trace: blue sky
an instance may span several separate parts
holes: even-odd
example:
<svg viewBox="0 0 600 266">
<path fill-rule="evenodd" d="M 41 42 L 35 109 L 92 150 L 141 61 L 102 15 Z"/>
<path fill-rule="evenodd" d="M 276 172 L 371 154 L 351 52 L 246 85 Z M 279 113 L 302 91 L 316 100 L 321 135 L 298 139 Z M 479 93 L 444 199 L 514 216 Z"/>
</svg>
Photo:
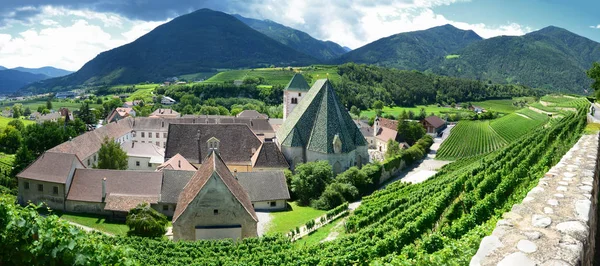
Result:
<svg viewBox="0 0 600 266">
<path fill-rule="evenodd" d="M 425 29 L 445 24 L 451 24 L 462 29 L 471 29 L 485 38 L 501 35 L 521 35 L 552 25 L 561 27 L 596 41 L 600 41 L 600 1 L 538 0 L 333 0 L 326 1 L 317 0 L 145 0 L 0 0 L 0 65 L 7 67 L 24 66 L 29 67 L 53 66 L 75 71 L 99 53 L 130 42 L 160 25 L 176 17 L 204 7 L 229 13 L 237 13 L 247 17 L 271 20 L 306 32 L 319 39 L 330 40 L 351 48 L 357 48 L 365 44 L 396 33 Z"/>
</svg>

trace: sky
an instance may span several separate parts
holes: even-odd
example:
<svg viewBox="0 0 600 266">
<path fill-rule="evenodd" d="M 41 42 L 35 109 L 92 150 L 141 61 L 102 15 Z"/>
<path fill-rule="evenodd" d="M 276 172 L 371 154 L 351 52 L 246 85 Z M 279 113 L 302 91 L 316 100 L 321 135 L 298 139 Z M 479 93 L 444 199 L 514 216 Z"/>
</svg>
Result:
<svg viewBox="0 0 600 266">
<path fill-rule="evenodd" d="M 260 19 L 268 19 L 305 32 L 318 39 L 329 40 L 354 49 L 383 37 L 403 32 L 421 30 L 450 23 L 460 29 L 471 29 L 484 38 L 489 38 L 501 35 L 522 35 L 551 25 L 561 27 L 600 43 L 600 17 L 597 13 L 600 8 L 600 1 L 596 0 L 331 0 L 327 1 L 317 0 L 129 0 L 0 0 L 0 66 L 11 68 L 20 66 L 33 68 L 51 66 L 73 71 L 77 70 L 100 53 L 133 41 L 158 26 L 176 17 L 204 8 Z"/>
</svg>

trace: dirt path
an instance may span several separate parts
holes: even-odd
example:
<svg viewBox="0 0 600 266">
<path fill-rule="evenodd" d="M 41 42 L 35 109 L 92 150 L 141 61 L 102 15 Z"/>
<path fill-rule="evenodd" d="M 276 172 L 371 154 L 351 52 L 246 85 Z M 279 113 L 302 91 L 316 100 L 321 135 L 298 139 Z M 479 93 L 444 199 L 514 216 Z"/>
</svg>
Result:
<svg viewBox="0 0 600 266">
<path fill-rule="evenodd" d="M 110 236 L 114 236 L 115 235 L 106 232 L 89 227 L 73 222 L 63 219 L 65 221 L 72 225 L 73 225 L 87 232 L 94 232 L 94 231 L 102 233 Z"/>
<path fill-rule="evenodd" d="M 321 243 L 334 240 L 338 237 L 339 233 L 336 229 L 338 229 L 343 226 L 344 223 L 347 218 L 343 218 L 345 219 L 341 219 L 332 229 L 332 232 L 324 239 L 321 241 L 320 241 Z"/>
<path fill-rule="evenodd" d="M 515 113 L 520 116 L 531 120 L 531 118 L 521 113 Z"/>
<path fill-rule="evenodd" d="M 539 113 L 549 115 L 547 114 L 552 114 L 554 113 L 544 111 L 531 106 L 527 107 L 531 110 Z"/>
</svg>

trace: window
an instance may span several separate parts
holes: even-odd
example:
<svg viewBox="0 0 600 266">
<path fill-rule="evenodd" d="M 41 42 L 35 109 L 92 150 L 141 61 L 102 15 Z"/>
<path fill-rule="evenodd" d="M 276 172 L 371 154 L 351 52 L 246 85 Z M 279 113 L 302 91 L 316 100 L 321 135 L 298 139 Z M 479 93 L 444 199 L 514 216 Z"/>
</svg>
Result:
<svg viewBox="0 0 600 266">
<path fill-rule="evenodd" d="M 43 192 L 43 184 L 38 184 L 38 191 Z"/>
<path fill-rule="evenodd" d="M 145 132 L 141 132 L 141 137 L 144 138 L 145 136 Z"/>
<path fill-rule="evenodd" d="M 58 186 L 54 186 L 53 189 L 53 194 L 57 195 L 59 192 Z"/>
<path fill-rule="evenodd" d="M 169 206 L 167 205 L 163 205 L 163 211 L 168 211 L 169 210 Z"/>
<path fill-rule="evenodd" d="M 156 146 L 160 146 L 160 142 L 158 141 L 155 142 Z"/>
<path fill-rule="evenodd" d="M 152 167 L 152 164 L 149 162 L 147 163 L 148 167 Z"/>
<path fill-rule="evenodd" d="M 145 143 L 145 141 L 141 141 L 141 143 Z"/>
<path fill-rule="evenodd" d="M 97 160 L 97 156 L 95 153 L 94 155 L 93 159 L 94 157 L 94 162 L 98 161 Z"/>
<path fill-rule="evenodd" d="M 166 142 L 163 142 L 163 148 L 166 148 Z"/>
<path fill-rule="evenodd" d="M 90 159 L 87 159 L 87 165 L 90 166 Z"/>
<path fill-rule="evenodd" d="M 303 95 L 300 93 L 298 93 L 298 96 L 301 97 Z"/>
<path fill-rule="evenodd" d="M 270 206 L 272 207 L 276 207 L 276 205 L 277 205 L 275 201 L 271 201 L 273 202 L 270 202 Z"/>
<path fill-rule="evenodd" d="M 136 137 L 136 132 L 134 131 L 132 131 L 132 136 L 135 137 Z"/>
<path fill-rule="evenodd" d="M 163 133 L 163 138 L 167 138 L 167 133 Z"/>
<path fill-rule="evenodd" d="M 157 131 L 155 134 L 156 139 L 157 138 L 159 138 L 159 133 Z"/>
<path fill-rule="evenodd" d="M 25 181 L 24 184 L 24 189 L 28 190 L 30 186 L 29 182 L 27 181 Z"/>
<path fill-rule="evenodd" d="M 161 127 L 164 127 L 165 125 L 163 120 L 161 123 Z"/>
<path fill-rule="evenodd" d="M 136 161 L 136 166 L 140 166 L 140 161 Z"/>
<path fill-rule="evenodd" d="M 213 212 L 214 215 L 218 215 L 218 209 L 214 209 Z"/>
<path fill-rule="evenodd" d="M 292 104 L 297 104 L 297 98 L 292 98 L 291 101 Z"/>
</svg>

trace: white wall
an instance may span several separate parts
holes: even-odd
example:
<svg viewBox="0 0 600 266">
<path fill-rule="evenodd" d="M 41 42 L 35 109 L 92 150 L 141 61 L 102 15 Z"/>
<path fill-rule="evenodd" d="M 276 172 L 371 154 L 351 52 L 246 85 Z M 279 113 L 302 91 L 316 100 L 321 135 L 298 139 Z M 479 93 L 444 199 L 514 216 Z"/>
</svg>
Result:
<svg viewBox="0 0 600 266">
<path fill-rule="evenodd" d="M 130 156 L 132 157 L 128 157 L 128 170 L 149 170 L 151 171 L 156 169 L 159 165 L 160 164 L 150 164 L 150 166 L 148 166 L 149 161 L 150 163 L 150 158 L 148 157 L 140 157 Z M 139 162 L 139 166 L 136 165 L 136 162 Z"/>
<path fill-rule="evenodd" d="M 253 207 L 254 205 L 255 210 L 282 210 L 286 208 L 287 207 L 286 200 L 276 200 L 272 201 L 262 201 L 252 202 Z M 271 206 L 271 202 L 275 202 L 275 206 Z"/>
</svg>

